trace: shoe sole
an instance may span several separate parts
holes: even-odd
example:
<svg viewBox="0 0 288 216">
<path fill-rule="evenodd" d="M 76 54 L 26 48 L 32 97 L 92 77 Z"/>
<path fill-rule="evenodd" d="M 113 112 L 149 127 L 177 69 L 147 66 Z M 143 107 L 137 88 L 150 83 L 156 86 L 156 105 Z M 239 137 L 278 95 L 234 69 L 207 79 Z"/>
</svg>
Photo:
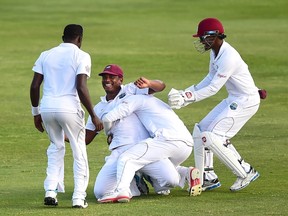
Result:
<svg viewBox="0 0 288 216">
<path fill-rule="evenodd" d="M 102 200 L 98 200 L 99 203 L 104 203 L 102 204 L 107 203 L 118 203 L 116 202 L 123 203 L 128 203 L 130 200 L 130 198 L 126 196 L 121 196 L 119 197 L 106 199 Z"/>
<path fill-rule="evenodd" d="M 102 204 L 109 203 L 116 203 L 117 202 L 117 198 L 113 198 L 109 199 L 111 198 L 108 199 L 98 200 L 99 203 L 104 203 Z"/>
<path fill-rule="evenodd" d="M 130 198 L 126 196 L 122 196 L 124 197 L 117 197 L 117 202 L 122 203 L 128 203 L 130 200 Z"/>
<path fill-rule="evenodd" d="M 201 194 L 202 190 L 202 188 L 200 178 L 200 171 L 198 169 L 194 168 L 190 170 L 190 180 L 189 184 L 190 182 L 189 189 L 189 196 L 197 196 Z"/>
<path fill-rule="evenodd" d="M 236 189 L 231 189 L 230 187 L 230 191 L 232 191 L 232 192 L 241 190 L 247 187 L 249 184 L 257 179 L 258 179 L 258 178 L 260 175 L 257 171 L 254 176 L 251 178 L 249 182 L 241 187 Z"/>
<path fill-rule="evenodd" d="M 45 197 L 44 200 L 44 205 L 51 206 L 57 206 L 58 204 L 58 203 L 55 198 L 49 197 Z"/>
<path fill-rule="evenodd" d="M 88 205 L 83 206 L 81 205 L 75 205 L 71 207 L 73 208 L 77 208 L 84 209 L 88 207 Z"/>
<path fill-rule="evenodd" d="M 205 191 L 210 191 L 215 189 L 221 187 L 221 183 L 219 182 L 217 182 L 217 183 L 210 186 L 205 187 L 205 189 L 202 185 L 202 190 Z"/>
</svg>

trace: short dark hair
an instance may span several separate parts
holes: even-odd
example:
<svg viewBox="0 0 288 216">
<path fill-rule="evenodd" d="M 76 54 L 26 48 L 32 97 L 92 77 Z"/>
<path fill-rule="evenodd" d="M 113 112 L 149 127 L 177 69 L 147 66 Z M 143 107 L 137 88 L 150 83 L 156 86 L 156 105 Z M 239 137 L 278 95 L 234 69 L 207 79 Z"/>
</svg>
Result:
<svg viewBox="0 0 288 216">
<path fill-rule="evenodd" d="M 79 36 L 82 37 L 83 35 L 83 27 L 81 25 L 75 24 L 71 24 L 67 25 L 64 29 L 63 36 L 63 40 L 73 40 L 77 37 Z"/>
</svg>

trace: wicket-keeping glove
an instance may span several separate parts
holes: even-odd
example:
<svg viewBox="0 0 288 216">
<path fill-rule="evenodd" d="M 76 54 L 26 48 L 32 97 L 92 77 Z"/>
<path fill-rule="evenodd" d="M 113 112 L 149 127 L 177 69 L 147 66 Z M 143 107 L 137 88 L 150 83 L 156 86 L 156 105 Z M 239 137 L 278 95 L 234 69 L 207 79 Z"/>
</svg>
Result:
<svg viewBox="0 0 288 216">
<path fill-rule="evenodd" d="M 195 101 L 195 97 L 193 93 L 189 90 L 184 90 L 186 91 L 181 90 L 177 90 L 173 88 L 172 88 L 168 94 L 168 102 L 169 106 L 173 109 L 179 109 Z"/>
</svg>

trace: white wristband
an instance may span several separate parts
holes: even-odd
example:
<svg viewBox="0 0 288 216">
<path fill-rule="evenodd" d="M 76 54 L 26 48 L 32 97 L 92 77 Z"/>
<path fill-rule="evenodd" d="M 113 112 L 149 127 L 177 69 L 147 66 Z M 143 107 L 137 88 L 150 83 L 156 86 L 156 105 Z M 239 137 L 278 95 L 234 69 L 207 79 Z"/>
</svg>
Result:
<svg viewBox="0 0 288 216">
<path fill-rule="evenodd" d="M 32 106 L 32 115 L 35 116 L 40 114 L 39 106 L 35 107 Z"/>
</svg>

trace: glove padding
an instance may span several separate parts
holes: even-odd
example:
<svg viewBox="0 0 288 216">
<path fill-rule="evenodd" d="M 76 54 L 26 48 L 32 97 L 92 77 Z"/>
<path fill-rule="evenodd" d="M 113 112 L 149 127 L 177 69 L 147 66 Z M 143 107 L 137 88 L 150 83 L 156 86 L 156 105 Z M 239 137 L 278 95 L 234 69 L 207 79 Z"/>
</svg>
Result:
<svg viewBox="0 0 288 216">
<path fill-rule="evenodd" d="M 186 91 L 181 90 L 177 90 L 173 88 L 172 88 L 168 94 L 168 102 L 169 106 L 173 109 L 179 109 L 182 107 L 186 106 L 191 103 L 195 101 L 195 97 L 193 93 L 189 90 L 184 90 Z"/>
</svg>

